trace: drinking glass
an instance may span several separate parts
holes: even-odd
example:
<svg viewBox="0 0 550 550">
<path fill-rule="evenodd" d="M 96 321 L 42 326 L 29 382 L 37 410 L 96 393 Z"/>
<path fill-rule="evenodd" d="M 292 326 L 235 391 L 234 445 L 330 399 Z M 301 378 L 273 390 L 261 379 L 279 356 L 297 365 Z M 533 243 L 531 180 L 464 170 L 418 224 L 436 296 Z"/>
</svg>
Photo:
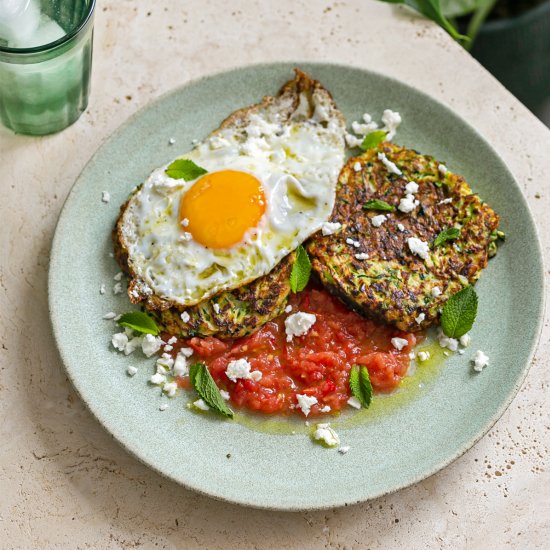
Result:
<svg viewBox="0 0 550 550">
<path fill-rule="evenodd" d="M 3 124 L 17 133 L 33 135 L 44 135 L 60 131 L 75 122 L 87 107 L 92 59 L 94 0 L 0 0 L 4 5 L 4 19 L 0 19 L 0 118 Z M 23 15 L 18 14 L 16 19 L 10 19 L 5 15 L 10 6 L 26 10 Z"/>
</svg>

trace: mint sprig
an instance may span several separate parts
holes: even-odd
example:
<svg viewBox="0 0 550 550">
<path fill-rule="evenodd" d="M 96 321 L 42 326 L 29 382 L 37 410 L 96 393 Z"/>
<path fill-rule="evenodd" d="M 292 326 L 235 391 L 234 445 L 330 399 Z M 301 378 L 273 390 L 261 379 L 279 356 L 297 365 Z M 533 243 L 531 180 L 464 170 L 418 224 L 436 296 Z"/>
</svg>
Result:
<svg viewBox="0 0 550 550">
<path fill-rule="evenodd" d="M 303 246 L 301 244 L 297 249 L 296 259 L 292 267 L 290 278 L 290 283 L 291 291 L 295 293 L 301 291 L 306 287 L 310 277 L 311 269 L 311 262 L 307 253 Z"/>
<path fill-rule="evenodd" d="M 360 146 L 361 149 L 365 151 L 369 149 L 377 147 L 381 143 L 385 140 L 387 134 L 388 133 L 382 130 L 379 130 L 368 133 L 363 140 Z"/>
<path fill-rule="evenodd" d="M 444 307 L 441 316 L 441 324 L 444 334 L 451 338 L 458 338 L 470 331 L 476 319 L 478 303 L 478 298 L 473 286 L 468 286 L 463 289 L 449 298 Z"/>
<path fill-rule="evenodd" d="M 371 405 L 373 391 L 368 370 L 365 366 L 353 365 L 350 372 L 349 384 L 353 396 L 357 398 L 363 407 L 367 408 Z"/>
<path fill-rule="evenodd" d="M 146 334 L 159 335 L 160 330 L 157 324 L 150 316 L 143 312 L 139 311 L 133 311 L 124 314 L 119 318 L 118 323 L 119 325 L 133 329 L 134 331 Z"/>
<path fill-rule="evenodd" d="M 370 199 L 361 207 L 365 210 L 369 210 L 384 211 L 393 212 L 395 211 L 395 207 L 382 200 L 378 199 Z"/>
<path fill-rule="evenodd" d="M 460 235 L 460 229 L 456 228 L 449 228 L 440 232 L 434 241 L 433 246 L 435 248 L 449 241 L 457 239 Z"/>
<path fill-rule="evenodd" d="M 192 160 L 186 159 L 177 159 L 168 166 L 165 172 L 170 178 L 176 179 L 183 179 L 186 181 L 191 181 L 207 173 L 207 170 L 195 164 Z"/>
<path fill-rule="evenodd" d="M 229 418 L 233 418 L 233 411 L 228 407 L 219 390 L 208 369 L 204 363 L 198 362 L 190 366 L 189 373 L 190 380 L 197 393 L 210 408 Z"/>
</svg>

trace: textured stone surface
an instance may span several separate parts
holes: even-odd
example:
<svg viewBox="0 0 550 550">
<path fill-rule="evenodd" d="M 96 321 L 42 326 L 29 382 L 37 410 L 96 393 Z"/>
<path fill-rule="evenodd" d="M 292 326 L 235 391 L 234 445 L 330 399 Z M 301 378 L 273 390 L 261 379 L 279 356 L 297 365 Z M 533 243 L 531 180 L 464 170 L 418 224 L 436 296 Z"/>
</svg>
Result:
<svg viewBox="0 0 550 550">
<path fill-rule="evenodd" d="M 195 494 L 161 478 L 124 452 L 90 415 L 66 379 L 52 338 L 47 311 L 47 270 L 50 245 L 59 211 L 73 181 L 101 142 L 131 114 L 161 94 L 196 77 L 235 66 L 264 61 L 299 59 L 344 62 L 386 73 L 431 94 L 469 121 L 497 150 L 517 178 L 533 210 L 543 243 L 547 274 L 550 231 L 545 222 L 550 203 L 548 158 L 550 132 L 473 60 L 437 28 L 403 10 L 368 1 L 342 2 L 304 1 L 220 2 L 142 2 L 103 0 L 97 8 L 92 96 L 89 108 L 77 124 L 58 135 L 42 138 L 18 137 L 0 128 L 1 242 L 0 279 L 0 485 L 0 546 L 8 548 L 151 548 L 258 548 L 269 547 L 292 548 L 470 548 L 491 547 L 542 548 L 547 547 L 550 482 L 547 470 L 549 439 L 548 435 L 550 328 L 546 317 L 539 347 L 526 383 L 502 419 L 473 449 L 440 473 L 406 490 L 362 505 L 322 512 L 286 514 L 244 509 Z"/>
</svg>

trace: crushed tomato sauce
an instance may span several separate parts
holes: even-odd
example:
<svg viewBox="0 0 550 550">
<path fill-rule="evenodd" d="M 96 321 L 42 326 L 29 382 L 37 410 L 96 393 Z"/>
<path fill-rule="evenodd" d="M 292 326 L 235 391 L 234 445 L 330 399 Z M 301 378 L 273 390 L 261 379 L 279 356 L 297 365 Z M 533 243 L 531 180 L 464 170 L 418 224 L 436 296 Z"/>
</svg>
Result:
<svg viewBox="0 0 550 550">
<path fill-rule="evenodd" d="M 288 414 L 301 411 L 297 406 L 297 394 L 303 394 L 317 398 L 318 403 L 311 407 L 309 417 L 324 414 L 319 410 L 328 405 L 333 413 L 345 408 L 351 395 L 349 387 L 349 371 L 354 364 L 367 366 L 374 392 L 389 392 L 396 388 L 410 365 L 409 354 L 420 337 L 363 318 L 349 309 L 326 291 L 310 285 L 305 291 L 292 295 L 289 302 L 293 310 L 279 316 L 253 334 L 243 338 L 223 341 L 213 337 L 194 338 L 176 343 L 174 354 L 180 347 L 188 346 L 194 349 L 194 359 L 205 363 L 219 388 L 229 391 L 231 405 L 265 413 Z M 300 311 L 315 314 L 316 321 L 307 334 L 287 342 L 284 321 L 288 316 Z M 251 371 L 261 370 L 262 378 L 258 381 L 246 379 L 229 380 L 225 372 L 229 361 L 245 358 L 251 365 Z M 405 338 L 409 343 L 400 352 L 390 343 L 393 337 Z M 179 380 L 181 387 L 190 387 L 187 378 Z"/>
</svg>

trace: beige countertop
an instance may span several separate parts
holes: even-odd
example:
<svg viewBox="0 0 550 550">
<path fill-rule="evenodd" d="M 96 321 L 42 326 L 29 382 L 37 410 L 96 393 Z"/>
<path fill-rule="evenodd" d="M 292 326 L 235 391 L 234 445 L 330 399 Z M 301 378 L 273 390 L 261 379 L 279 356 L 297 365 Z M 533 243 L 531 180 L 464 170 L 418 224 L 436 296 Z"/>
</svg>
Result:
<svg viewBox="0 0 550 550">
<path fill-rule="evenodd" d="M 89 109 L 74 126 L 59 134 L 43 138 L 16 136 L 0 128 L 1 242 L 0 279 L 0 488 L 0 547 L 5 548 L 440 548 L 546 548 L 550 539 L 550 478 L 548 472 L 550 359 L 548 314 L 533 366 L 520 393 L 489 434 L 455 463 L 423 482 L 392 495 L 351 507 L 318 512 L 278 513 L 243 508 L 195 494 L 159 476 L 126 453 L 87 411 L 67 380 L 52 336 L 47 309 L 47 275 L 49 251 L 57 217 L 70 187 L 97 147 L 129 116 L 161 94 L 204 74 L 256 62 L 282 60 L 329 60 L 364 67 L 388 74 L 420 89 L 444 103 L 473 125 L 497 150 L 517 178 L 535 216 L 548 265 L 550 230 L 546 222 L 550 205 L 550 132 L 464 51 L 435 26 L 405 10 L 370 1 L 336 2 L 313 0 L 176 2 L 167 0 L 152 2 L 100 0 L 97 8 L 92 93 Z"/>
</svg>

